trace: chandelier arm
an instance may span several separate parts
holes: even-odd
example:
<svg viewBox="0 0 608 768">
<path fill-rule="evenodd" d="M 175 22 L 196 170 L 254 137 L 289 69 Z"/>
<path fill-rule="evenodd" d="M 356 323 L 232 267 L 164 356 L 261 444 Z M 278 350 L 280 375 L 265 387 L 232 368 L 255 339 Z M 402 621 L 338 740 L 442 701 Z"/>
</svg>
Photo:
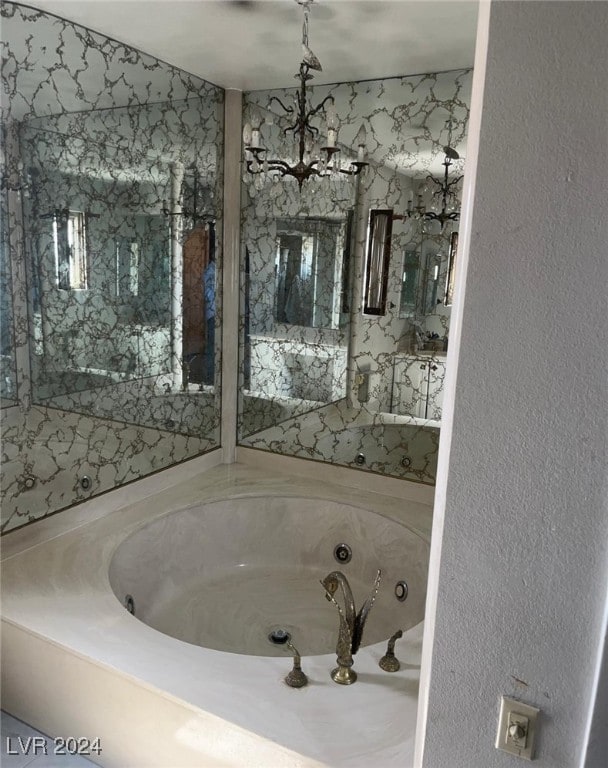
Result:
<svg viewBox="0 0 608 768">
<path fill-rule="evenodd" d="M 431 220 L 436 220 L 442 222 L 449 220 L 454 221 L 458 219 L 460 215 L 458 211 L 447 213 L 444 211 L 438 214 L 434 212 L 430 211 L 426 211 L 423 215 L 426 219 Z"/>
<path fill-rule="evenodd" d="M 356 161 L 351 161 L 351 165 L 355 168 L 340 168 L 339 172 L 345 175 L 353 176 L 354 175 L 359 175 L 365 166 L 366 167 L 367 163 Z"/>
<path fill-rule="evenodd" d="M 463 175 L 461 175 L 456 178 L 450 182 L 448 182 L 446 186 L 446 190 L 449 190 L 459 182 L 463 177 Z"/>
<path fill-rule="evenodd" d="M 299 180 L 300 179 L 304 180 L 309 177 L 315 175 L 321 175 L 319 170 L 315 168 L 312 163 L 304 168 L 300 168 L 296 167 L 286 169 L 284 175 L 294 176 L 293 177 Z"/>
<path fill-rule="evenodd" d="M 272 96 L 268 103 L 270 107 L 270 105 L 274 101 L 278 102 L 278 104 L 282 107 L 285 112 L 289 114 L 293 114 L 294 110 L 293 106 L 286 106 L 278 97 L 274 96 Z"/>
<path fill-rule="evenodd" d="M 312 117 L 314 117 L 320 110 L 324 108 L 326 103 L 329 101 L 335 105 L 335 101 L 334 96 L 330 94 L 321 102 L 316 106 L 318 107 L 313 108 L 306 114 L 305 119 L 307 121 Z"/>
<path fill-rule="evenodd" d="M 285 169 L 289 169 L 290 167 L 285 161 L 273 159 L 267 161 L 263 161 L 262 165 L 267 166 L 266 169 L 254 170 L 252 170 L 253 160 L 247 160 L 246 167 L 248 172 L 254 174 L 260 173 L 264 170 L 278 170 L 285 171 Z M 261 166 L 260 161 L 258 161 L 258 166 Z"/>
<path fill-rule="evenodd" d="M 316 137 L 320 133 L 319 129 L 314 126 L 306 124 L 305 123 L 304 128 L 307 132 L 308 131 L 313 138 Z"/>
<path fill-rule="evenodd" d="M 284 161 L 278 160 L 272 160 L 268 162 L 268 166 L 267 171 L 280 171 L 284 175 L 290 170 L 290 166 Z"/>
<path fill-rule="evenodd" d="M 448 191 L 460 181 L 463 177 L 463 175 L 458 176 L 450 182 L 446 181 L 448 180 L 441 181 L 430 174 L 426 176 L 426 180 L 431 181 L 439 187 L 439 190 L 438 190 L 432 194 L 435 195 L 439 193 L 439 192 Z"/>
<path fill-rule="evenodd" d="M 283 134 L 285 135 L 290 131 L 301 134 L 304 131 L 308 131 L 313 138 L 321 132 L 314 126 L 304 123 L 301 116 L 298 116 L 296 120 L 293 124 L 289 125 L 283 130 Z"/>
</svg>

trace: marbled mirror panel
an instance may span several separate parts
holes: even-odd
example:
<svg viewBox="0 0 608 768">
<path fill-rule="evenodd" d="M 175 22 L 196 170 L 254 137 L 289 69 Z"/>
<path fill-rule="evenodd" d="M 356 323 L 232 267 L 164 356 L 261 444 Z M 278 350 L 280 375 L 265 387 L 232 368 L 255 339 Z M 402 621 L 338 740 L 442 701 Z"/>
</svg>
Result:
<svg viewBox="0 0 608 768">
<path fill-rule="evenodd" d="M 458 223 L 439 224 L 405 216 L 409 200 L 427 194 L 427 207 L 437 203 L 427 189 L 427 174 L 442 177 L 443 146 L 451 145 L 465 158 L 472 70 L 462 70 L 375 81 L 308 87 L 313 106 L 332 94 L 340 122 L 339 137 L 344 167 L 353 155 L 360 125 L 366 125 L 369 168 L 360 176 L 305 181 L 301 194 L 294 179 L 272 180 L 244 175 L 242 217 L 242 256 L 243 262 L 239 426 L 239 443 L 250 447 L 364 469 L 430 484 L 434 483 L 451 308 L 443 304 L 448 268 L 450 238 Z M 326 290 L 343 294 L 340 332 L 331 338 L 329 331 L 313 333 L 303 325 L 281 325 L 273 312 L 280 254 L 276 239 L 277 223 L 286 216 L 308 220 L 320 214 L 350 222 L 346 269 Z M 363 284 L 369 215 L 373 209 L 394 210 L 386 314 L 377 316 L 363 314 Z M 295 151 L 280 133 L 287 126 L 273 97 L 288 105 L 293 104 L 294 90 L 246 93 L 243 120 L 264 120 L 260 135 L 271 156 L 288 157 Z M 337 368 L 340 386 L 327 386 Z M 462 173 L 463 160 L 457 162 L 452 172 Z"/>
<path fill-rule="evenodd" d="M 16 363 L 13 306 L 13 284 L 11 272 L 9 229 L 8 184 L 2 184 L 0 191 L 0 405 L 4 407 L 16 404 L 17 394 Z M 2 156 L 2 166 L 6 169 L 6 161 L 5 157 L 6 145 L 5 126 L 0 123 L 0 152 Z"/>
<path fill-rule="evenodd" d="M 220 414 L 220 348 L 221 300 L 223 121 L 223 91 L 209 83 L 78 25 L 21 5 L 2 4 L 4 98 L 2 104 L 2 126 L 8 137 L 3 177 L 11 267 L 2 286 L 12 284 L 12 303 L 2 302 L 12 314 L 16 407 L 4 412 L 2 479 L 2 527 L 5 531 L 98 493 L 219 446 Z"/>
</svg>

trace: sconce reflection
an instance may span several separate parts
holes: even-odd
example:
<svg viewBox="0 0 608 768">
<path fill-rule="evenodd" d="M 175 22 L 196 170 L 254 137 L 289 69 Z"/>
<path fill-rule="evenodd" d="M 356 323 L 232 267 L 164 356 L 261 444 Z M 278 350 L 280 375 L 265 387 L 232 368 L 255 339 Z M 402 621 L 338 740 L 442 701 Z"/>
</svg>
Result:
<svg viewBox="0 0 608 768">
<path fill-rule="evenodd" d="M 370 213 L 368 233 L 368 243 L 365 276 L 364 303 L 363 312 L 369 315 L 384 315 L 386 311 L 386 305 L 388 281 L 388 274 L 391 245 L 393 210 L 372 209 Z"/>
</svg>

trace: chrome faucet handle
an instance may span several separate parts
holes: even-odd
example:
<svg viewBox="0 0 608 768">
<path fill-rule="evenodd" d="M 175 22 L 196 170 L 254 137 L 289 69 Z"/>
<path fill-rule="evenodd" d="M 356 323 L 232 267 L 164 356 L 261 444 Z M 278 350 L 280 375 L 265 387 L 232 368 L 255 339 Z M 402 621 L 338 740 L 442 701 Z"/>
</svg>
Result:
<svg viewBox="0 0 608 768">
<path fill-rule="evenodd" d="M 289 687 L 299 688 L 306 686 L 308 682 L 308 678 L 301 668 L 301 656 L 293 644 L 288 640 L 285 645 L 293 653 L 293 668 L 287 675 L 284 680 Z"/>
<path fill-rule="evenodd" d="M 403 631 L 400 629 L 394 634 L 389 639 L 386 653 L 379 662 L 380 668 L 387 672 L 397 672 L 400 668 L 400 661 L 395 657 L 394 648 L 396 640 L 402 637 Z"/>
</svg>

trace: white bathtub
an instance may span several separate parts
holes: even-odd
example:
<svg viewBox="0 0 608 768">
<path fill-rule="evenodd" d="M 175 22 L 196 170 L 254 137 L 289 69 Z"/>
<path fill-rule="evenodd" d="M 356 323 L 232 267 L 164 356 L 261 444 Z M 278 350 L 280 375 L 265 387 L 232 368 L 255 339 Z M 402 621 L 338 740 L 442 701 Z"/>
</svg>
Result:
<svg viewBox="0 0 608 768">
<path fill-rule="evenodd" d="M 363 645 L 383 641 L 399 629 L 408 630 L 423 620 L 428 552 L 426 543 L 402 524 L 376 516 L 368 510 L 336 501 L 282 496 L 261 496 L 198 504 L 145 525 L 119 545 L 110 565 L 110 582 L 115 595 L 124 604 L 128 595 L 134 602 L 135 616 L 150 626 L 180 640 L 213 649 L 253 655 L 285 657 L 285 649 L 272 643 L 267 637 L 276 629 L 286 630 L 302 655 L 329 654 L 337 646 L 338 610 L 326 600 L 320 580 L 336 569 L 348 577 L 358 608 L 372 589 L 378 568 L 382 571 L 380 587 L 363 635 Z M 340 564 L 333 555 L 335 547 L 345 542 L 353 553 L 349 563 Z M 408 584 L 408 598 L 402 602 L 395 597 L 395 586 L 403 580 Z"/>
<path fill-rule="evenodd" d="M 93 759 L 105 766 L 182 768 L 313 766 L 407 768 L 412 764 L 430 519 L 429 505 L 347 487 L 265 473 L 258 468 L 236 465 L 212 469 L 157 494 L 58 535 L 58 516 L 15 534 L 3 564 L 3 706 L 48 734 L 100 737 L 104 751 Z M 383 583 L 367 623 L 364 645 L 355 656 L 356 685 L 338 686 L 328 676 L 334 665 L 338 622 L 334 607 L 326 601 L 318 578 L 341 569 L 351 581 L 358 607 L 367 595 L 378 567 L 383 569 Z M 291 630 L 311 684 L 297 691 L 282 682 L 291 665 L 289 655 L 272 647 L 263 637 L 274 620 Z M 388 636 L 400 628 L 407 630 L 395 649 L 403 669 L 391 675 L 378 667 Z M 341 566 L 333 559 L 333 546 L 344 541 L 353 548 L 352 562 Z M 409 597 L 401 604 L 394 596 L 395 582 L 408 581 Z M 130 615 L 121 604 L 128 591 L 134 598 L 136 616 Z M 185 478 L 185 465 L 165 474 Z M 68 527 L 78 507 L 63 514 Z M 101 514 L 102 499 L 89 502 Z M 51 539 L 40 543 L 47 525 Z M 244 643 L 229 648 L 235 636 Z"/>
</svg>

